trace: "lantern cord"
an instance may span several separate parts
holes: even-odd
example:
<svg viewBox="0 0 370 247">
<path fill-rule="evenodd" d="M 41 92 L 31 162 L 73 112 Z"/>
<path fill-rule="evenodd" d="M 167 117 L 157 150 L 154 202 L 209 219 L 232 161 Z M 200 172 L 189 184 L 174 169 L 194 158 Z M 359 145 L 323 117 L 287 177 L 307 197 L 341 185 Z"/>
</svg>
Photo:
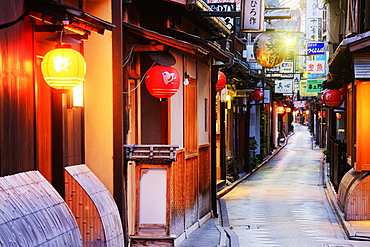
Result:
<svg viewBox="0 0 370 247">
<path fill-rule="evenodd" d="M 143 81 L 147 73 L 156 63 L 155 61 L 145 73 L 138 84 L 131 90 L 127 92 L 122 92 L 125 93 L 130 93 L 137 89 Z"/>
<path fill-rule="evenodd" d="M 126 58 L 124 58 L 122 67 L 125 67 L 131 58 L 134 48 L 135 48 L 136 44 L 134 44 L 131 49 L 129 53 Z"/>
</svg>

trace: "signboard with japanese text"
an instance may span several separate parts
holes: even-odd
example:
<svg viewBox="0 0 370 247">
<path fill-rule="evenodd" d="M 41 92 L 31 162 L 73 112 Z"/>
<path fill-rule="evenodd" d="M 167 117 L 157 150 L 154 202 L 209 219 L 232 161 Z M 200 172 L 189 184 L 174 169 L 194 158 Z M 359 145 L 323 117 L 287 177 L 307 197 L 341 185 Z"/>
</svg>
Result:
<svg viewBox="0 0 370 247">
<path fill-rule="evenodd" d="M 222 12 L 223 11 L 237 11 L 237 7 L 236 3 L 233 3 L 229 1 L 227 3 L 225 0 L 223 1 L 212 1 L 215 3 L 210 3 L 210 1 L 208 1 L 208 4 L 210 8 L 214 11 Z M 235 18 L 231 17 L 220 17 L 225 23 L 228 28 L 234 32 L 236 23 L 235 22 Z M 240 10 L 240 5 L 239 8 L 238 10 Z"/>
<path fill-rule="evenodd" d="M 322 92 L 323 89 L 322 84 L 324 80 L 314 79 L 315 80 L 309 79 L 307 79 L 306 86 L 307 84 L 306 92 L 309 93 L 318 93 Z"/>
<path fill-rule="evenodd" d="M 307 60 L 306 63 L 306 71 L 307 73 L 316 74 L 325 74 L 326 68 L 325 70 L 326 65 L 325 60 Z"/>
<path fill-rule="evenodd" d="M 244 0 L 243 2 L 242 0 L 241 17 L 241 31 L 246 32 L 262 32 L 264 28 L 264 0 Z"/>
<path fill-rule="evenodd" d="M 321 0 L 306 0 L 306 18 L 322 18 L 323 12 L 322 14 L 323 5 Z M 321 6 L 319 5 L 321 2 Z"/>
<path fill-rule="evenodd" d="M 293 80 L 291 79 L 285 79 L 283 80 L 275 80 L 275 93 L 292 94 L 293 92 Z"/>
<path fill-rule="evenodd" d="M 306 30 L 307 37 L 308 39 L 313 41 L 317 41 L 322 39 L 322 19 L 307 19 Z"/>
<path fill-rule="evenodd" d="M 325 53 L 325 43 L 323 42 L 309 42 L 306 44 L 307 54 L 308 55 L 324 55 Z"/>
<path fill-rule="evenodd" d="M 308 93 L 307 90 L 307 81 L 305 80 L 301 80 L 300 83 L 300 88 L 299 93 L 300 97 L 311 97 L 316 96 L 319 94 L 317 93 Z"/>
</svg>

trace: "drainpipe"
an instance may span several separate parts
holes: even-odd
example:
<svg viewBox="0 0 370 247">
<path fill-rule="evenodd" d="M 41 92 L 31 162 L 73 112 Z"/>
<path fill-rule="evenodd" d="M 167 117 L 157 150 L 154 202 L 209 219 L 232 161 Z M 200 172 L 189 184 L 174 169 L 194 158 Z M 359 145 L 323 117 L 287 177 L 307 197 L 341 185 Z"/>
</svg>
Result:
<svg viewBox="0 0 370 247">
<path fill-rule="evenodd" d="M 218 217 L 217 208 L 217 175 L 216 152 L 216 84 L 218 80 L 218 74 L 219 66 L 212 66 L 211 69 L 211 105 L 210 109 L 211 125 L 211 197 L 212 201 L 211 204 L 214 217 Z"/>
</svg>

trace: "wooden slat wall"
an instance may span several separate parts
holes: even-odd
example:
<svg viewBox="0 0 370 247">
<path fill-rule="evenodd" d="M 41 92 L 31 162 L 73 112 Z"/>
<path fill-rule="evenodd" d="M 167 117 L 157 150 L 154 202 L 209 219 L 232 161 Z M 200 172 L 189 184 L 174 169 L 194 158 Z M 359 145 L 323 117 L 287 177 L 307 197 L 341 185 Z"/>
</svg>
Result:
<svg viewBox="0 0 370 247">
<path fill-rule="evenodd" d="M 370 220 L 370 209 L 368 206 L 370 203 L 370 180 L 369 173 L 357 173 L 360 175 L 357 179 L 353 181 L 353 183 L 348 189 L 347 193 L 348 193 L 346 202 L 345 203 L 345 210 L 344 212 L 346 220 Z"/>
<path fill-rule="evenodd" d="M 210 144 L 199 146 L 199 155 L 189 156 L 186 158 L 184 150 L 177 150 L 177 161 L 172 164 L 171 169 L 172 173 L 171 186 L 171 202 L 172 224 L 171 233 L 177 236 L 181 235 L 184 231 L 186 229 L 196 223 L 201 218 L 211 211 L 211 196 L 210 192 L 211 178 L 210 153 Z"/>
<path fill-rule="evenodd" d="M 8 28 L 0 29 L 0 143 L 1 147 L 0 156 L 0 176 L 12 174 L 19 172 L 35 169 L 35 146 L 34 142 L 35 138 L 34 131 L 35 126 L 34 115 L 34 94 L 33 71 L 33 59 L 32 24 L 30 18 L 26 17 L 24 20 Z M 15 20 L 15 17 L 21 16 L 25 10 L 24 1 L 14 1 L 18 3 L 9 4 L 9 1 L 1 1 L 0 6 L 0 23 L 6 23 Z"/>
<path fill-rule="evenodd" d="M 198 200 L 198 182 L 199 184 L 198 177 L 198 156 L 193 156 L 185 159 L 185 195 L 184 193 L 185 201 L 185 228 L 188 228 L 194 224 L 198 219 L 198 206 L 197 208 Z"/>
<path fill-rule="evenodd" d="M 183 233 L 185 229 L 184 223 L 185 219 L 185 213 L 184 215 L 185 207 L 185 198 L 184 194 L 185 184 L 185 176 L 184 178 L 185 170 L 185 153 L 183 149 L 177 151 L 177 161 L 172 163 L 171 168 L 172 172 L 171 181 L 171 218 L 172 216 L 171 223 L 172 228 L 170 232 L 178 236 Z"/>
<path fill-rule="evenodd" d="M 198 216 L 199 220 L 201 218 L 211 211 L 211 174 L 210 151 L 210 146 L 211 145 L 207 144 L 199 147 L 199 205 Z"/>
<path fill-rule="evenodd" d="M 121 220 L 117 206 L 112 196 L 108 190 L 95 175 L 86 165 L 77 165 L 73 166 L 65 167 L 66 190 L 66 201 L 72 210 L 75 216 L 80 229 L 83 240 L 84 246 L 92 246 L 96 247 L 103 246 L 123 246 L 124 238 Z"/>
</svg>

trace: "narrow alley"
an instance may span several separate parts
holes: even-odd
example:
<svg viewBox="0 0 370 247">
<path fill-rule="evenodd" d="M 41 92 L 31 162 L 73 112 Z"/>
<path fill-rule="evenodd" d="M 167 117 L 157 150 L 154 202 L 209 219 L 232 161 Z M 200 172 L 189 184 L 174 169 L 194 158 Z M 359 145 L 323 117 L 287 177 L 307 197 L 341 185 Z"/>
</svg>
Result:
<svg viewBox="0 0 370 247">
<path fill-rule="evenodd" d="M 251 176 L 236 187 L 222 198 L 226 205 L 230 229 L 237 235 L 240 247 L 253 246 L 259 247 L 264 246 L 301 246 L 369 246 L 370 242 L 348 240 L 339 224 L 328 200 L 323 185 L 323 169 L 320 163 L 322 156 L 322 150 L 312 148 L 311 136 L 306 126 L 295 124 L 295 134 L 289 138 L 287 146 L 266 164 Z"/>
</svg>

